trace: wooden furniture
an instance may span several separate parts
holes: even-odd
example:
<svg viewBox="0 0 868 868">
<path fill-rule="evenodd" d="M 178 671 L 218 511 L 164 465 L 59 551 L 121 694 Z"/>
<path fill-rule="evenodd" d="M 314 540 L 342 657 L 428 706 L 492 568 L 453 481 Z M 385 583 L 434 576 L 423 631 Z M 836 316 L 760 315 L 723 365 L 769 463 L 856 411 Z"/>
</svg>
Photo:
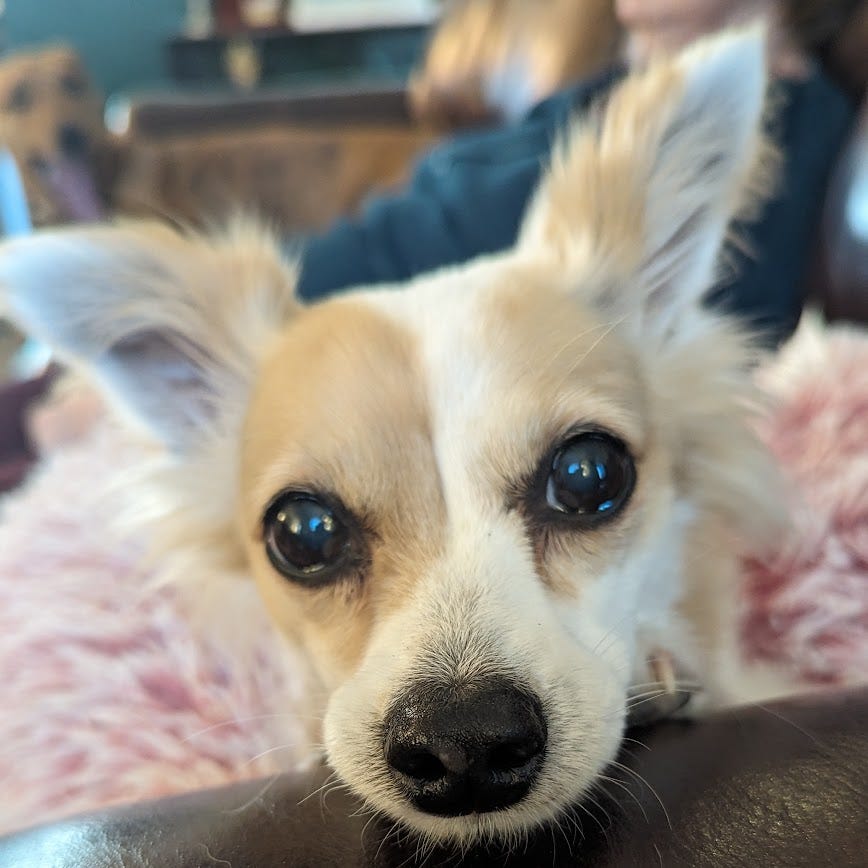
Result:
<svg viewBox="0 0 868 868">
<path fill-rule="evenodd" d="M 369 194 L 401 184 L 418 155 L 435 139 L 432 132 L 410 121 L 402 88 L 297 88 L 254 96 L 236 95 L 143 99 L 131 104 L 127 130 L 118 144 L 114 173 L 113 206 L 119 213 L 168 217 L 194 223 L 217 219 L 240 208 L 269 219 L 289 234 L 320 229 L 340 215 L 354 212 Z"/>
<path fill-rule="evenodd" d="M 286 28 L 269 28 L 239 31 L 221 31 L 199 38 L 178 36 L 167 43 L 167 63 L 172 80 L 183 85 L 194 83 L 229 83 L 231 79 L 231 51 L 242 47 L 253 53 L 260 66 L 258 83 L 266 84 L 279 81 L 351 80 L 360 76 L 400 82 L 404 80 L 420 55 L 427 37 L 428 28 L 420 25 L 367 28 L 362 27 L 316 32 L 296 32 Z"/>
</svg>

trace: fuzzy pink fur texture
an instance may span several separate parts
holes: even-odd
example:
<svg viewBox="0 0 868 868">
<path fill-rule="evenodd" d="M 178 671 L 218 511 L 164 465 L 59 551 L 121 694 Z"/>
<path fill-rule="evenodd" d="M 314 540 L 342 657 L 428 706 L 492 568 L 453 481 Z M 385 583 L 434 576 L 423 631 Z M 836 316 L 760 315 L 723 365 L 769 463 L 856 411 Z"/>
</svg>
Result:
<svg viewBox="0 0 868 868">
<path fill-rule="evenodd" d="M 256 647 L 245 649 L 248 664 L 239 668 L 231 651 L 237 637 L 203 636 L 191 628 L 178 595 L 170 588 L 151 590 L 138 543 L 109 532 L 122 494 L 103 484 L 139 457 L 138 450 L 104 419 L 82 438 L 57 449 L 22 491 L 0 502 L 0 679 L 3 701 L 0 716 L 0 833 L 109 804 L 183 792 L 291 768 L 308 754 L 305 705 L 299 677 L 281 663 L 290 660 L 252 594 L 242 614 L 246 636 L 257 636 Z"/>
<path fill-rule="evenodd" d="M 0 681 L 4 690 L 0 721 L 0 833 L 80 811 L 221 784 L 291 768 L 309 755 L 309 720 L 300 667 L 281 644 L 253 594 L 237 617 L 257 643 L 239 658 L 225 628 L 203 636 L 193 630 L 173 589 L 150 590 L 141 544 L 108 531 L 122 494 L 102 484 L 138 458 L 138 450 L 94 410 L 93 401 L 66 396 L 35 419 L 35 430 L 53 448 L 25 489 L 0 502 Z M 743 635 L 747 657 L 796 669 L 805 679 L 819 684 L 859 682 L 868 674 L 868 334 L 835 329 L 827 333 L 814 328 L 804 330 L 760 377 L 779 401 L 761 432 L 780 459 L 791 481 L 795 528 L 774 557 L 749 563 L 744 600 Z M 75 430 L 72 440 L 57 433 Z"/>
<path fill-rule="evenodd" d="M 825 331 L 808 321 L 775 361 L 760 373 L 760 383 L 776 400 L 775 410 L 764 421 L 759 432 L 785 470 L 791 487 L 792 529 L 771 559 L 748 561 L 742 634 L 747 659 L 771 662 L 794 671 L 808 683 L 848 684 L 868 681 L 868 332 L 840 327 Z"/>
</svg>

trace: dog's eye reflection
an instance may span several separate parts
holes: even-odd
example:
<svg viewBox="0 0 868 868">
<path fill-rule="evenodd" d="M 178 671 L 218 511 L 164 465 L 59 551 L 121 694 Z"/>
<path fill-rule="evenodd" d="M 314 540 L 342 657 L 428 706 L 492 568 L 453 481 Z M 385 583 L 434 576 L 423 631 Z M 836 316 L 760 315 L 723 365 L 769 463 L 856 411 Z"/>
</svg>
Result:
<svg viewBox="0 0 868 868">
<path fill-rule="evenodd" d="M 599 520 L 616 514 L 629 498 L 635 484 L 635 466 L 624 444 L 612 436 L 600 433 L 586 433 L 574 437 L 559 448 L 553 458 L 546 488 L 546 499 L 548 506 L 560 513 Z"/>
<path fill-rule="evenodd" d="M 334 509 L 313 495 L 301 493 L 287 493 L 277 498 L 267 510 L 264 520 L 264 538 L 267 554 L 273 566 L 286 577 L 307 585 L 318 585 L 332 578 L 347 561 L 351 544 L 350 530 Z"/>
</svg>

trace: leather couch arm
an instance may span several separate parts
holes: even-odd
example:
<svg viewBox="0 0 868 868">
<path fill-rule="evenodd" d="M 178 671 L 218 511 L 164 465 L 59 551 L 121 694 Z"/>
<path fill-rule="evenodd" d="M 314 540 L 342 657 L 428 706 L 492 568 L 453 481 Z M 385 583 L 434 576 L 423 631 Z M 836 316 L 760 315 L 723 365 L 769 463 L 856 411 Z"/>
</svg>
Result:
<svg viewBox="0 0 868 868">
<path fill-rule="evenodd" d="M 613 766 L 601 788 L 571 822 L 538 833 L 508 858 L 495 850 L 473 850 L 460 860 L 441 850 L 426 854 L 427 868 L 456 864 L 480 866 L 685 866 L 750 866 L 804 868 L 865 866 L 868 859 L 868 688 L 864 691 L 825 694 L 782 703 L 731 710 L 697 723 L 669 722 L 631 734 L 622 758 L 626 770 Z M 407 866 L 415 864 L 417 841 L 360 811 L 358 803 L 341 789 L 317 794 L 328 773 L 319 767 L 305 776 L 289 775 L 103 812 L 18 833 L 0 841 L 0 865 L 18 868 L 165 868 L 307 866 Z"/>
</svg>

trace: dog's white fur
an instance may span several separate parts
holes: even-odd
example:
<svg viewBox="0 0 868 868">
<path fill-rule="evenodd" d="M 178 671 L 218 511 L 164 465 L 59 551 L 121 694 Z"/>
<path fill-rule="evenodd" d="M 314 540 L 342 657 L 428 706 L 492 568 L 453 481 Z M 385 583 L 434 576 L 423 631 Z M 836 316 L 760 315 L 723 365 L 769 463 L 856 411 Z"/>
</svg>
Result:
<svg viewBox="0 0 868 868">
<path fill-rule="evenodd" d="M 263 234 L 243 225 L 216 239 L 186 237 L 160 227 L 83 228 L 8 243 L 0 257 L 0 284 L 13 317 L 90 375 L 168 448 L 135 506 L 154 521 L 171 570 L 220 606 L 226 581 L 254 577 L 278 625 L 307 651 L 326 696 L 324 733 L 330 762 L 367 802 L 432 837 L 469 841 L 480 835 L 521 833 L 580 797 L 618 750 L 625 719 L 625 695 L 631 684 L 645 680 L 647 654 L 662 648 L 693 669 L 716 704 L 740 698 L 741 675 L 734 650 L 734 608 L 739 553 L 768 541 L 775 525 L 775 475 L 747 424 L 753 401 L 749 343 L 733 323 L 700 304 L 714 277 L 727 225 L 742 200 L 761 147 L 759 130 L 765 84 L 762 34 L 754 31 L 716 39 L 631 76 L 597 115 L 578 121 L 555 154 L 514 249 L 393 288 L 363 289 L 306 309 L 293 298 L 294 269 Z M 550 737 L 540 778 L 523 800 L 507 810 L 458 818 L 431 817 L 409 806 L 388 775 L 381 740 L 383 715 L 415 678 L 463 679 L 490 673 L 512 674 L 541 696 Z M 637 457 L 638 485 L 627 510 L 609 526 L 587 534 L 536 536 L 508 493 L 574 425 L 590 423 L 618 434 Z M 330 489 L 374 525 L 371 562 L 360 582 L 318 590 L 294 587 L 268 566 L 261 537 L 262 510 L 276 493 L 295 484 Z"/>
</svg>

